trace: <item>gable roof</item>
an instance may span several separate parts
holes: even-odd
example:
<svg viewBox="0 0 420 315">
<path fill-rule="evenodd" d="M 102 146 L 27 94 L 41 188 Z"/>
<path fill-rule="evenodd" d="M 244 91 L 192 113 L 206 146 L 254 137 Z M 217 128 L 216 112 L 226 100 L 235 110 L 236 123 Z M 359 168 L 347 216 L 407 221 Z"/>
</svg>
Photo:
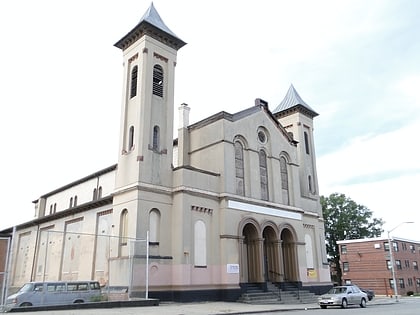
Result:
<svg viewBox="0 0 420 315">
<path fill-rule="evenodd" d="M 288 91 L 287 91 L 286 95 L 280 104 L 273 110 L 273 114 L 279 114 L 280 112 L 289 111 L 293 109 L 296 110 L 300 110 L 302 111 L 309 116 L 312 117 L 318 116 L 318 113 L 317 113 L 305 102 L 303 100 L 295 89 L 293 85 L 294 84 L 291 84 Z"/>
<path fill-rule="evenodd" d="M 144 14 L 137 25 L 128 33 L 116 43 L 113 45 L 123 50 L 128 47 L 144 35 L 148 35 L 156 39 L 177 50 L 186 44 L 185 42 L 181 40 L 178 36 L 167 27 L 158 13 L 154 6 L 152 1 L 150 6 Z"/>
</svg>

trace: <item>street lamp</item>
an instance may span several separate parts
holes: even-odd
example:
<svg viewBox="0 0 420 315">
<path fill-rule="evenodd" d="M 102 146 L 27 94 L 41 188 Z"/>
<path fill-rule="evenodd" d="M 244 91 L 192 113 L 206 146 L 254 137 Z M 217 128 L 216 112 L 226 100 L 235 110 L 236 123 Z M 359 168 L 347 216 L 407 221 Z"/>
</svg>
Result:
<svg viewBox="0 0 420 315">
<path fill-rule="evenodd" d="M 398 225 L 392 229 L 387 232 L 388 234 L 388 242 L 390 257 L 391 268 L 393 281 L 394 290 L 394 294 L 397 302 L 398 302 L 398 290 L 396 280 L 394 262 L 392 248 L 390 233 L 396 229 L 400 226 L 404 224 L 406 224 L 415 223 L 411 221 L 406 221 L 408 222 L 403 222 Z"/>
</svg>

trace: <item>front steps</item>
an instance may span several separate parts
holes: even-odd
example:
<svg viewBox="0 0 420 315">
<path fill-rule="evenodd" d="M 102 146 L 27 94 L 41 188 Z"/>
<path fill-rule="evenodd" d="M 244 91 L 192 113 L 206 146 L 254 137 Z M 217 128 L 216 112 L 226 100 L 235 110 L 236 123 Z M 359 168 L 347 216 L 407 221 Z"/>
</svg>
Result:
<svg viewBox="0 0 420 315">
<path fill-rule="evenodd" d="M 248 284 L 246 292 L 243 293 L 238 300 L 238 302 L 246 303 L 251 304 L 302 304 L 317 303 L 317 296 L 307 290 L 303 290 L 292 286 L 288 286 L 283 289 L 281 289 L 272 283 L 267 283 L 267 290 L 262 289 L 259 285 Z"/>
</svg>

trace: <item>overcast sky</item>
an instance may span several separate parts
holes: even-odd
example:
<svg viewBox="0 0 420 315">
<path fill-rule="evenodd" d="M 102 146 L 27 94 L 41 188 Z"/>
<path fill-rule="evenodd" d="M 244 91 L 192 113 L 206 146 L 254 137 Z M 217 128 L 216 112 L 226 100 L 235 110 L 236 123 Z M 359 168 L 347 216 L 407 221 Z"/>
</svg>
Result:
<svg viewBox="0 0 420 315">
<path fill-rule="evenodd" d="M 256 97 L 266 100 L 272 110 L 279 104 L 292 83 L 306 103 L 320 114 L 315 120 L 315 136 L 320 194 L 342 193 L 373 211 L 374 216 L 385 220 L 384 230 L 391 230 L 403 221 L 416 221 L 394 230 L 393 235 L 420 241 L 420 209 L 418 198 L 420 187 L 420 160 L 418 154 L 420 123 L 420 1 L 413 0 L 269 1 L 233 1 L 155 0 L 154 5 L 167 26 L 188 44 L 179 50 L 176 70 L 175 107 L 184 102 L 191 107 L 190 123 L 195 122 L 222 110 L 233 113 L 252 106 Z M 117 162 L 122 82 L 122 52 L 113 45 L 137 24 L 152 1 L 138 0 L 36 0 L 15 0 L 0 2 L 1 51 L 0 56 L 0 121 L 2 170 L 1 175 L 2 208 L 0 214 L 0 229 L 34 219 L 33 201 L 43 194 L 109 166 Z"/>
</svg>

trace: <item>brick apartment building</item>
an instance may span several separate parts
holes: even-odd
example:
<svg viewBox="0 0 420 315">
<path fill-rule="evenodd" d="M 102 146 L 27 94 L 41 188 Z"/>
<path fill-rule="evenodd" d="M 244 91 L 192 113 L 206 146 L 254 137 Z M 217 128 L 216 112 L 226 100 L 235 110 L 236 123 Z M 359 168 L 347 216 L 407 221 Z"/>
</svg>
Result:
<svg viewBox="0 0 420 315">
<path fill-rule="evenodd" d="M 342 277 L 343 283 L 352 283 L 367 289 L 373 289 L 377 295 L 385 295 L 389 296 L 394 294 L 390 252 L 387 238 L 372 238 L 368 239 L 346 240 L 336 242 L 339 246 L 340 256 L 340 262 L 342 270 Z M 405 295 L 409 292 L 417 293 L 420 292 L 420 273 L 419 269 L 420 255 L 420 242 L 393 237 L 392 242 L 392 249 L 398 293 L 400 295 Z"/>
</svg>

